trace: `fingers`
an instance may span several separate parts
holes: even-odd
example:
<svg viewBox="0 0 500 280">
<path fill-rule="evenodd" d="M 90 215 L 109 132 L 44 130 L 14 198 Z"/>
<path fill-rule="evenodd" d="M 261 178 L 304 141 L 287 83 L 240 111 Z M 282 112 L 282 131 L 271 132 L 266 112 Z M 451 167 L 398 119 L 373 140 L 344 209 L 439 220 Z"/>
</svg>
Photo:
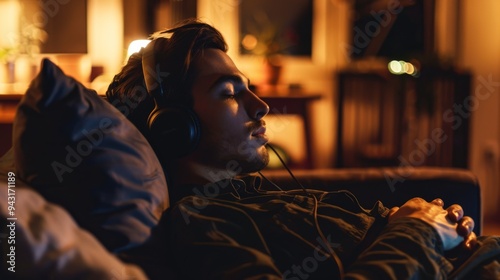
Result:
<svg viewBox="0 0 500 280">
<path fill-rule="evenodd" d="M 446 209 L 448 213 L 447 216 L 451 221 L 456 223 L 457 222 L 459 221 L 463 218 L 464 214 L 463 208 L 461 206 L 457 204 L 454 204 L 452 205 Z"/>
<path fill-rule="evenodd" d="M 475 248 L 477 245 L 477 237 L 475 233 L 474 232 L 470 232 L 472 233 L 464 239 L 464 245 L 466 249 L 471 250 L 475 249 Z"/>
<path fill-rule="evenodd" d="M 471 217 L 467 216 L 464 216 L 458 223 L 457 228 L 457 232 L 460 236 L 464 237 L 463 246 L 464 248 L 468 250 L 474 250 L 477 244 L 477 237 L 475 233 L 473 232 L 474 226 L 475 225 L 474 221 Z"/>
<path fill-rule="evenodd" d="M 465 216 L 460 220 L 458 222 L 457 229 L 457 233 L 461 236 L 465 238 L 471 234 L 473 233 L 473 231 L 475 224 L 474 220 L 470 217 L 469 216 Z"/>
<path fill-rule="evenodd" d="M 447 213 L 447 218 L 452 222 L 457 224 L 457 233 L 461 236 L 466 238 L 471 234 L 473 230 L 475 225 L 474 221 L 471 217 L 467 216 L 464 217 L 464 211 L 461 206 L 457 204 L 453 204 L 446 209 Z M 432 203 L 437 205 L 442 202 L 436 201 L 441 199 L 435 199 Z"/>
<path fill-rule="evenodd" d="M 444 205 L 444 203 L 442 199 L 438 198 L 437 198 L 432 201 L 431 202 L 431 203 L 436 205 L 439 206 L 443 207 Z"/>
<path fill-rule="evenodd" d="M 467 249 L 471 250 L 475 248 L 477 243 L 477 239 L 476 235 L 473 231 L 475 223 L 473 219 L 468 216 L 464 216 L 464 210 L 460 205 L 454 204 L 444 209 L 444 200 L 437 198 L 429 202 L 421 198 L 412 198 L 400 208 L 395 207 L 390 209 L 388 214 L 389 220 L 395 220 L 399 217 L 413 217 L 420 218 L 436 228 L 442 239 L 445 244 L 445 250 L 449 250 L 456 247 L 460 244 Z"/>
</svg>

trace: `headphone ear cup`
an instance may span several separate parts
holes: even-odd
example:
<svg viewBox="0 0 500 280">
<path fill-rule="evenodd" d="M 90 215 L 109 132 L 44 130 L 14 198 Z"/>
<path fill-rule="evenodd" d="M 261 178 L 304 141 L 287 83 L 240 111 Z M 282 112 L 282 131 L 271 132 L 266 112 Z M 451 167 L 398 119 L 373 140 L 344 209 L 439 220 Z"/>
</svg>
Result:
<svg viewBox="0 0 500 280">
<path fill-rule="evenodd" d="M 152 112 L 148 119 L 148 125 L 150 129 L 151 137 L 154 142 L 154 147 L 160 154 L 163 158 L 179 158 L 192 152 L 198 145 L 200 138 L 200 124 L 197 116 L 191 109 L 180 107 L 167 107 L 165 108 L 161 108 Z"/>
</svg>

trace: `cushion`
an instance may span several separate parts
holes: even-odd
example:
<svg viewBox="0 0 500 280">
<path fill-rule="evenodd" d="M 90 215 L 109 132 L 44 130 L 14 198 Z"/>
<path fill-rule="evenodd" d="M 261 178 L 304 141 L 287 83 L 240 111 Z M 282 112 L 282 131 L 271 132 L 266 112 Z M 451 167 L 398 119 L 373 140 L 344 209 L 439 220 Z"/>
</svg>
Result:
<svg viewBox="0 0 500 280">
<path fill-rule="evenodd" d="M 152 228 L 156 225 L 162 212 L 168 208 L 168 193 L 165 177 L 158 159 L 148 142 L 136 128 L 120 112 L 90 89 L 65 74 L 48 59 L 43 59 L 39 75 L 33 80 L 19 105 L 13 128 L 13 140 L 14 160 L 18 178 L 36 189 L 46 200 L 60 205 L 69 211 L 79 225 L 93 233 L 110 251 L 117 252 L 142 244 L 148 237 Z"/>
<path fill-rule="evenodd" d="M 16 173 L 10 164 L 10 153 L 0 159 L 0 219 L 5 222 L 1 231 L 7 235 L 15 237 L 15 242 L 3 243 L 4 263 L 0 272 L 0 279 L 146 279 L 146 275 L 139 267 L 124 263 L 110 253 L 88 232 L 78 227 L 72 218 L 65 210 L 54 204 L 49 203 L 36 192 L 28 187 L 16 177 Z M 14 210 L 8 207 L 14 205 Z"/>
</svg>

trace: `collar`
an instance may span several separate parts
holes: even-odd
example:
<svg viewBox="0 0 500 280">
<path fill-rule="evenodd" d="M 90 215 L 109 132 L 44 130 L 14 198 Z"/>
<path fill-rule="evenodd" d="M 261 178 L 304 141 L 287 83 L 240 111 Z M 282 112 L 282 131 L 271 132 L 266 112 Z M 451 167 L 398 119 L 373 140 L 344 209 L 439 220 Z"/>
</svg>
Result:
<svg viewBox="0 0 500 280">
<path fill-rule="evenodd" d="M 258 193 L 262 181 L 261 177 L 253 175 L 249 175 L 242 177 L 224 179 L 219 181 L 202 185 L 194 184 L 186 184 L 178 186 L 171 192 L 171 204 L 175 203 L 185 197 L 190 196 L 197 196 L 205 198 L 225 198 L 240 199 L 247 196 Z"/>
</svg>

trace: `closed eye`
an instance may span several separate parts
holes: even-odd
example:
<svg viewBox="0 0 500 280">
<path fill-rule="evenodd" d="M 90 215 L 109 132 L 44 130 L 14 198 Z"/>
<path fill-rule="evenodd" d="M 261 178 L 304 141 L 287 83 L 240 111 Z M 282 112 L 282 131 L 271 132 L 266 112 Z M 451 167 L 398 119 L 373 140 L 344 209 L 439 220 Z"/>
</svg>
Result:
<svg viewBox="0 0 500 280">
<path fill-rule="evenodd" d="M 223 94 L 223 98 L 228 99 L 234 99 L 236 96 L 234 92 L 227 92 Z"/>
<path fill-rule="evenodd" d="M 223 98 L 233 98 L 235 97 L 235 93 L 233 84 L 229 82 L 226 82 L 222 84 L 221 85 L 220 91 Z"/>
<path fill-rule="evenodd" d="M 248 90 L 248 86 L 249 82 L 247 78 L 241 75 L 234 75 L 224 75 L 219 78 L 211 87 L 215 92 L 218 92 L 219 96 L 225 99 L 233 99 L 239 96 L 241 92 Z"/>
<path fill-rule="evenodd" d="M 238 97 L 246 88 L 246 86 L 242 84 L 233 84 L 232 82 L 229 82 L 225 83 L 222 89 L 222 97 L 225 99 L 234 99 Z"/>
</svg>

